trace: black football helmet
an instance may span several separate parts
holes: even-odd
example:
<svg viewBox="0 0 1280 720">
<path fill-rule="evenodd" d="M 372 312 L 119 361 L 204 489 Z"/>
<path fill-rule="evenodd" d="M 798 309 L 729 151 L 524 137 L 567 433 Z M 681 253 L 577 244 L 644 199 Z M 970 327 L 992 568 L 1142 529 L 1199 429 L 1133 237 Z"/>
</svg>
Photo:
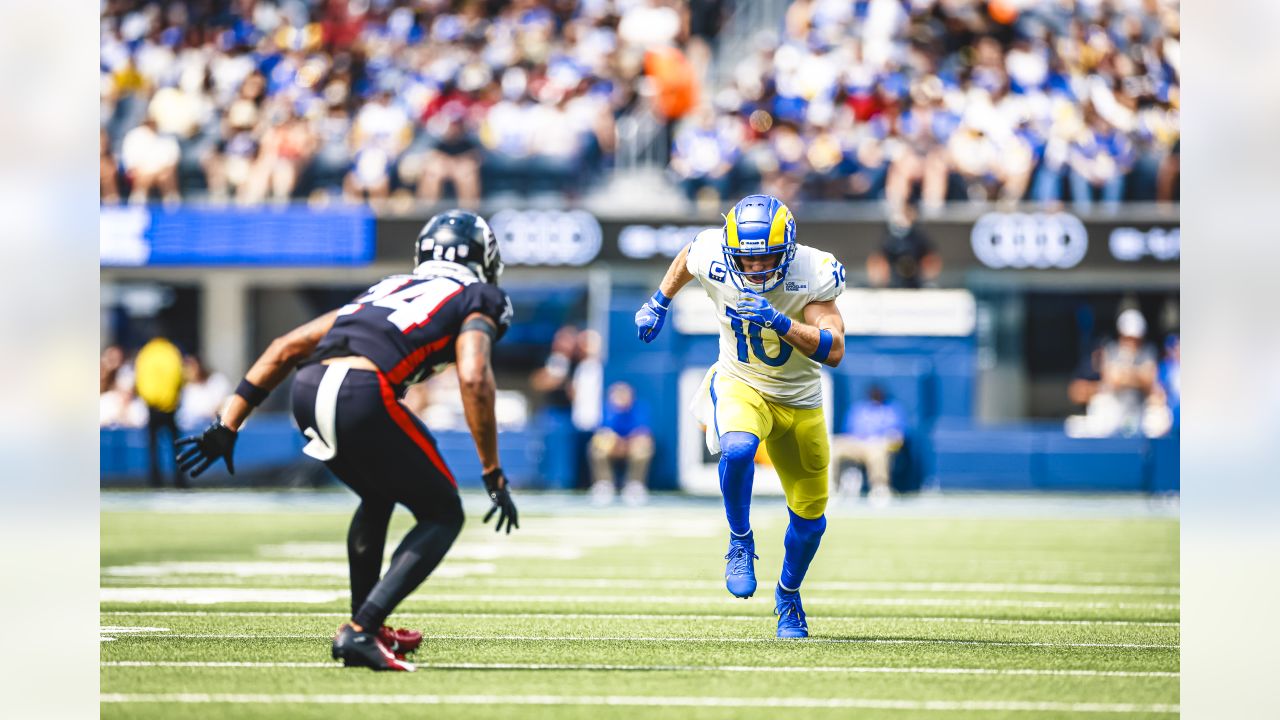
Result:
<svg viewBox="0 0 1280 720">
<path fill-rule="evenodd" d="M 463 266 L 474 272 L 481 281 L 496 285 L 504 268 L 495 234 L 485 220 L 476 213 L 463 210 L 451 210 L 432 217 L 421 230 L 415 243 L 415 268 L 427 262 L 448 262 Z"/>
</svg>

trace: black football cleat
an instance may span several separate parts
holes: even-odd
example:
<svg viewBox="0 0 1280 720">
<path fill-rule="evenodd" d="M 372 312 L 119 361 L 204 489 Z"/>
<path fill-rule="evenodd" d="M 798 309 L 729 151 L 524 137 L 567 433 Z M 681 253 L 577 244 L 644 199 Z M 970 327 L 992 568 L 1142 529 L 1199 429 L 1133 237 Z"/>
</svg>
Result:
<svg viewBox="0 0 1280 720">
<path fill-rule="evenodd" d="M 346 667 L 365 667 L 378 671 L 404 671 L 411 672 L 416 669 L 414 665 L 399 658 L 381 642 L 378 633 L 356 631 L 348 624 L 343 624 L 334 638 L 332 646 L 332 656 L 335 660 L 340 659 Z"/>
</svg>

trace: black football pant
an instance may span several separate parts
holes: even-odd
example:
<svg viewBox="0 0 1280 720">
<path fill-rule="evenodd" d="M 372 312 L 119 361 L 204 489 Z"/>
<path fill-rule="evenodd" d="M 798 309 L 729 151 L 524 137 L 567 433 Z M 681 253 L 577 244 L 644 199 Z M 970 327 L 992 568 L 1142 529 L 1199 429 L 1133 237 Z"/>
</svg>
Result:
<svg viewBox="0 0 1280 720">
<path fill-rule="evenodd" d="M 160 432 L 166 430 L 169 434 L 170 451 L 169 457 L 175 457 L 177 453 L 175 443 L 178 438 L 178 431 L 175 418 L 175 412 L 168 412 L 148 407 L 148 421 L 147 425 L 148 441 L 149 480 L 151 486 L 157 488 L 162 487 L 160 464 Z M 173 471 L 173 479 L 175 487 L 182 488 L 187 487 L 185 474 L 175 464 Z"/>
<path fill-rule="evenodd" d="M 304 452 L 321 460 L 362 499 L 352 519 L 347 538 L 353 619 L 361 626 L 376 631 L 397 605 L 426 579 L 444 557 L 460 531 L 464 517 L 456 483 L 425 425 L 397 399 L 394 389 L 382 373 L 316 364 L 299 369 L 292 391 L 294 419 L 310 440 Z M 395 550 L 385 575 L 379 578 L 389 522 L 396 502 L 405 505 L 418 521 Z"/>
</svg>

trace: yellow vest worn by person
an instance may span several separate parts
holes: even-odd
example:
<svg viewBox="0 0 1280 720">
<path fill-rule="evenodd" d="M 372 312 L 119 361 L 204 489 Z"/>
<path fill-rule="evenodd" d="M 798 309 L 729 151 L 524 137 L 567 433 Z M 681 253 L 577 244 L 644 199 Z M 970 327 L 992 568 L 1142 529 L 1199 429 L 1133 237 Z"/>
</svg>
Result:
<svg viewBox="0 0 1280 720">
<path fill-rule="evenodd" d="M 171 342 L 163 338 L 155 338 L 147 343 L 138 353 L 135 362 L 136 391 L 148 407 L 164 412 L 174 412 L 178 406 L 182 387 L 184 383 L 182 355 L 178 348 Z"/>
</svg>

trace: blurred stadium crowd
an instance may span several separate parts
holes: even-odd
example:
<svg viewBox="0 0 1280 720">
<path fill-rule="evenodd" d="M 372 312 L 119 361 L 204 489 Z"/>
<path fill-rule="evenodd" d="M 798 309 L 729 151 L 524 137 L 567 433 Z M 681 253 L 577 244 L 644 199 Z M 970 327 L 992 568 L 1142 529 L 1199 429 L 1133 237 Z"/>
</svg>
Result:
<svg viewBox="0 0 1280 720">
<path fill-rule="evenodd" d="M 781 44 L 762 43 L 753 57 L 735 67 L 730 82 L 714 96 L 714 110 L 707 110 L 677 139 L 677 166 L 689 184 L 720 184 L 721 195 L 742 191 L 738 184 L 759 179 L 766 191 L 780 196 L 903 200 L 918 193 L 926 206 L 953 200 L 1107 201 L 1174 199 L 1179 135 L 1179 17 L 1177 0 L 984 0 L 798 0 L 788 7 Z"/>
<path fill-rule="evenodd" d="M 1179 0 L 795 0 L 778 28 L 760 28 L 748 44 L 717 43 L 721 22 L 743 3 L 726 0 L 222 0 L 103 0 L 101 37 L 101 189 L 104 202 L 197 198 L 253 203 L 313 197 L 379 200 L 394 195 L 436 201 L 445 193 L 465 206 L 496 195 L 577 197 L 614 167 L 620 139 L 615 123 L 628 114 L 648 113 L 661 124 L 667 175 L 691 199 L 718 201 L 759 189 L 789 199 L 920 199 L 927 209 L 947 201 L 1032 200 L 1046 203 L 1176 199 L 1179 144 Z"/>
<path fill-rule="evenodd" d="M 130 2 L 106 1 L 102 13 L 103 199 L 144 199 L 149 191 L 171 199 L 200 193 L 250 203 L 321 193 L 378 199 L 402 188 L 430 201 L 438 197 L 442 180 L 450 179 L 460 202 L 473 205 L 479 197 L 482 157 L 487 191 L 574 193 L 584 176 L 605 169 L 615 141 L 613 119 L 634 103 L 647 45 L 672 43 L 688 19 L 678 2 L 422 0 L 334 0 L 266 2 Z"/>
</svg>

